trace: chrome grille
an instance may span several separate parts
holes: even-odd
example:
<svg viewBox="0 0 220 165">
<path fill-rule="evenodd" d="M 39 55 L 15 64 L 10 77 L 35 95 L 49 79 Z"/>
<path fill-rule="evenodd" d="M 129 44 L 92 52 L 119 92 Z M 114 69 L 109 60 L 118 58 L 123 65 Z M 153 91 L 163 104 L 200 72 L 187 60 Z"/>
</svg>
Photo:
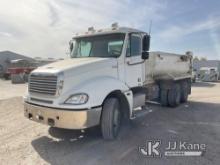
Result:
<svg viewBox="0 0 220 165">
<path fill-rule="evenodd" d="M 51 75 L 44 75 L 32 74 L 30 75 L 29 84 L 29 92 L 34 93 L 44 94 L 49 95 L 56 95 L 57 87 L 57 76 Z"/>
</svg>

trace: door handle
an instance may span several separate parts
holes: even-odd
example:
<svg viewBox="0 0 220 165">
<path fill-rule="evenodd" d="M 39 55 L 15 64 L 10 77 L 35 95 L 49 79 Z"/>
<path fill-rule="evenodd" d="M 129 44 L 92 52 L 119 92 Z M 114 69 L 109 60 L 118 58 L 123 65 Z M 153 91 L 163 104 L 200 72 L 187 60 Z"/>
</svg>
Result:
<svg viewBox="0 0 220 165">
<path fill-rule="evenodd" d="M 130 65 L 136 65 L 144 63 L 145 61 L 144 60 L 142 61 L 132 63 L 129 61 L 127 61 L 127 64 Z"/>
</svg>

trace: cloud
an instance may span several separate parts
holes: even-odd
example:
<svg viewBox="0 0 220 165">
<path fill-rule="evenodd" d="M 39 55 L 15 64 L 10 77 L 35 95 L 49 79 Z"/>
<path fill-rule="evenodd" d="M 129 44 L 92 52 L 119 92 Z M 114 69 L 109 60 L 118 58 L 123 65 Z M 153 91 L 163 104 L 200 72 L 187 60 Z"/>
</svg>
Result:
<svg viewBox="0 0 220 165">
<path fill-rule="evenodd" d="M 1 32 L 0 30 L 0 36 L 7 37 L 12 37 L 12 34 L 7 32 Z"/>
<path fill-rule="evenodd" d="M 175 42 L 183 37 L 184 37 L 193 33 L 202 32 L 202 31 L 211 30 L 218 28 L 220 28 L 220 18 L 218 17 L 212 18 L 214 17 L 210 17 L 210 18 L 204 21 L 199 22 L 191 23 L 186 24 L 186 23 L 183 25 L 172 25 L 168 27 L 164 30 L 159 33 L 158 36 L 169 41 L 171 41 Z"/>
<path fill-rule="evenodd" d="M 217 29 L 214 29 L 214 28 L 210 30 L 210 35 L 212 39 L 212 41 L 214 48 L 215 53 L 212 53 L 216 56 L 214 57 L 220 59 L 220 32 L 217 32 Z"/>
<path fill-rule="evenodd" d="M 85 31 L 89 26 L 93 26 L 96 28 L 102 28 L 108 26 L 113 22 L 117 22 L 121 25 L 125 26 L 129 26 L 137 28 L 145 28 L 151 19 L 156 20 L 164 19 L 162 11 L 166 9 L 166 4 L 162 3 L 162 0 L 152 1 L 148 0 L 144 1 L 120 0 L 122 1 L 112 0 L 110 1 L 96 0 L 91 1 L 87 0 L 82 1 L 74 0 L 21 0 L 17 1 L 11 0 L 0 1 L 0 48 L 15 51 L 29 56 L 64 57 L 65 53 L 68 49 L 68 42 L 72 37 L 75 32 Z M 5 37 L 8 35 L 12 37 Z"/>
<path fill-rule="evenodd" d="M 56 7 L 51 3 L 47 2 L 49 3 L 47 3 L 49 11 L 49 15 L 51 22 L 50 21 L 50 26 L 55 26 L 58 21 L 59 23 L 60 16 L 59 18 L 59 14 Z"/>
<path fill-rule="evenodd" d="M 220 59 L 220 30 L 219 32 L 220 26 L 220 17 L 217 15 L 213 16 L 210 12 L 210 14 L 207 18 L 200 21 L 195 20 L 194 22 L 185 23 L 176 25 L 172 25 L 166 26 L 165 30 L 161 30 L 154 34 L 153 39 L 154 40 L 152 43 L 154 50 L 161 50 L 171 52 L 182 53 L 188 50 L 189 50 L 193 51 L 194 55 L 204 57 L 204 56 L 208 58 L 209 59 Z"/>
</svg>

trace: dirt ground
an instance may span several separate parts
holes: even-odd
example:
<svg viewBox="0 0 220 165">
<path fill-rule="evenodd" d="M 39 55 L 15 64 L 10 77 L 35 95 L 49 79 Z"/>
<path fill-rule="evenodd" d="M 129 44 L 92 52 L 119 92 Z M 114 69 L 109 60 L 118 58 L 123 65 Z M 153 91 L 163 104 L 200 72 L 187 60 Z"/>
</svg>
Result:
<svg viewBox="0 0 220 165">
<path fill-rule="evenodd" d="M 27 84 L 12 84 L 10 80 L 4 80 L 0 79 L 0 100 L 6 99 L 18 96 L 23 96 L 26 90 Z"/>
<path fill-rule="evenodd" d="M 103 140 L 97 127 L 84 132 L 51 128 L 31 121 L 23 117 L 23 113 L 22 96 L 25 91 L 25 85 L 12 85 L 8 82 L 0 81 L 0 160 L 1 164 L 7 164 L 11 165 L 16 164 L 28 165 L 33 164 L 55 164 L 59 165 L 63 164 L 84 165 L 123 164 L 121 165 L 134 164 L 138 165 L 144 164 L 183 165 L 181 164 L 206 165 L 220 165 L 220 83 L 197 83 L 193 85 L 192 92 L 188 103 L 182 105 L 176 108 L 164 108 L 159 105 L 151 104 L 147 104 L 148 114 L 131 122 L 127 127 L 123 128 L 118 140 L 108 142 Z M 192 143 L 206 143 L 206 151 L 202 157 L 172 157 L 150 158 L 144 157 L 138 150 L 139 146 L 144 146 L 147 140 L 153 140 L 160 139 L 164 143 L 170 141 L 188 141 Z"/>
</svg>

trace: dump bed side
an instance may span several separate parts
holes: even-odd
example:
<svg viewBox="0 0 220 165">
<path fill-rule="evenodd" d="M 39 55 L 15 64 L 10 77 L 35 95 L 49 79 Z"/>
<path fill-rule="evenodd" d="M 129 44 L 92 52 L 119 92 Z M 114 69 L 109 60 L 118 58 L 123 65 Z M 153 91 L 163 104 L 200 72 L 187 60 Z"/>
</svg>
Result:
<svg viewBox="0 0 220 165">
<path fill-rule="evenodd" d="M 150 52 L 150 55 L 148 60 L 146 60 L 145 65 L 146 70 L 145 71 L 145 77 L 147 81 L 166 80 L 177 80 L 181 79 L 190 78 L 192 73 L 192 56 L 190 55 L 182 55 L 169 53 L 161 52 Z"/>
</svg>

